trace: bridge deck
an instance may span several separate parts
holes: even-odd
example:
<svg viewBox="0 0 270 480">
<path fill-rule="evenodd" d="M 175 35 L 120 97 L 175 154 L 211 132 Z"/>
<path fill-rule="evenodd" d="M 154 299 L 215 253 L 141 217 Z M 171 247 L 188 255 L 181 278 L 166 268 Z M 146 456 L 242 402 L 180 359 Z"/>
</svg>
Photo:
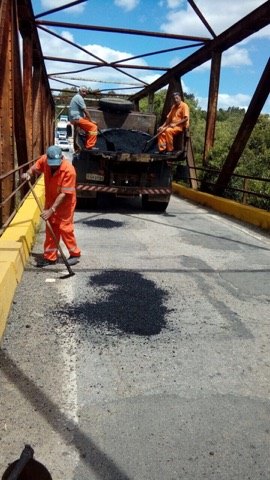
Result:
<svg viewBox="0 0 270 480">
<path fill-rule="evenodd" d="M 76 234 L 83 253 L 80 263 L 74 268 L 76 275 L 66 280 L 59 279 L 65 268 L 63 264 L 48 270 L 35 269 L 34 256 L 42 251 L 43 233 L 39 235 L 14 298 L 0 352 L 0 371 L 1 393 L 0 401 L 1 447 L 0 473 L 18 457 L 25 443 L 31 444 L 35 451 L 35 458 L 48 468 L 54 480 L 97 479 L 159 480 L 212 478 L 218 480 L 238 478 L 267 479 L 270 475 L 269 444 L 270 438 L 269 403 L 269 288 L 270 242 L 268 235 L 174 196 L 165 215 L 153 215 L 142 211 L 136 201 L 131 205 L 122 200 L 115 208 L 76 212 Z"/>
</svg>

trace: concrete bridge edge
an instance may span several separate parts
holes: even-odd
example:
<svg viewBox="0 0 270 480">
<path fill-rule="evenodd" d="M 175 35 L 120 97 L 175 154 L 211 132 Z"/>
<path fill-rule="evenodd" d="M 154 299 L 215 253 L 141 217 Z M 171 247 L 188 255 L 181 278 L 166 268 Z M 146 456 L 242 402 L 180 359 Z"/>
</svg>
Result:
<svg viewBox="0 0 270 480">
<path fill-rule="evenodd" d="M 270 231 L 270 212 L 258 208 L 243 204 L 234 201 L 195 190 L 173 182 L 173 193 L 183 198 L 193 201 L 194 203 L 209 207 L 218 212 L 235 218 L 246 223 L 256 226 L 263 230 Z"/>
<path fill-rule="evenodd" d="M 17 286 L 21 279 L 38 231 L 40 223 L 40 210 L 31 192 L 27 196 L 24 202 L 13 219 L 0 238 L 0 341 L 4 333 L 9 313 Z M 35 192 L 41 204 L 44 205 L 45 196 L 44 193 L 44 180 L 42 175 L 38 180 L 34 187 Z"/>
</svg>

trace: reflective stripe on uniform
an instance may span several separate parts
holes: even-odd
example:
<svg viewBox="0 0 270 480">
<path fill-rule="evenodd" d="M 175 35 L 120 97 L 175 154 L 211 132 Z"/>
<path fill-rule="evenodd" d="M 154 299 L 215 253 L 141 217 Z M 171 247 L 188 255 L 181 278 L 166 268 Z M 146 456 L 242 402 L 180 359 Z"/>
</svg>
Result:
<svg viewBox="0 0 270 480">
<path fill-rule="evenodd" d="M 61 187 L 61 192 L 72 192 L 76 190 L 75 187 Z"/>
<path fill-rule="evenodd" d="M 98 132 L 96 131 L 88 131 L 86 132 L 88 136 L 97 136 L 98 134 Z"/>
</svg>

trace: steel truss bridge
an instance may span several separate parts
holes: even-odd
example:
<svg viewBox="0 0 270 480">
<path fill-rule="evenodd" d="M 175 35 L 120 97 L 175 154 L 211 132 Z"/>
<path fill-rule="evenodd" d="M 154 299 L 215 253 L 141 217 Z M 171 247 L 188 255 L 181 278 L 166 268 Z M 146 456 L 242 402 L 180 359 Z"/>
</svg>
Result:
<svg viewBox="0 0 270 480">
<path fill-rule="evenodd" d="M 0 170 L 0 227 L 2 232 L 15 214 L 27 193 L 27 185 L 21 185 L 20 174 L 53 142 L 55 115 L 55 96 L 50 85 L 50 78 L 71 86 L 65 79 L 65 73 L 73 74 L 79 70 L 110 68 L 122 75 L 119 86 L 123 83 L 123 76 L 128 78 L 131 85 L 138 84 L 138 91 L 127 96 L 138 108 L 140 100 L 147 96 L 150 112 L 153 105 L 154 93 L 167 86 L 167 94 L 162 115 L 163 118 L 168 111 L 171 94 L 176 89 L 183 93 L 181 77 L 209 61 L 211 65 L 209 80 L 208 104 L 202 164 L 207 168 L 209 151 L 214 145 L 218 98 L 222 56 L 225 51 L 267 26 L 270 22 L 270 0 L 266 2 L 219 35 L 215 33 L 193 0 L 187 0 L 189 4 L 206 28 L 209 35 L 205 37 L 167 34 L 158 32 L 67 23 L 44 20 L 43 17 L 81 3 L 86 0 L 75 1 L 67 5 L 34 16 L 31 0 L 2 0 L 0 7 Z M 108 62 L 69 40 L 58 35 L 55 31 L 56 26 L 66 30 L 79 29 L 87 31 L 105 32 L 111 35 L 155 37 L 162 41 L 169 38 L 175 41 L 176 47 L 138 55 L 115 62 Z M 218 175 L 213 190 L 214 195 L 223 195 L 228 185 L 269 94 L 270 60 L 268 59 L 241 124 L 232 143 L 226 159 Z M 43 56 L 39 35 L 39 31 L 44 31 L 87 53 L 89 60 L 80 61 L 69 58 Z M 139 65 L 134 62 L 143 57 L 153 57 L 157 54 L 181 49 L 187 55 L 182 61 L 173 67 Z M 202 188 L 197 179 L 191 140 L 186 157 L 189 170 L 190 188 L 195 189 Z M 47 61 L 61 63 L 76 64 L 76 71 L 48 75 L 45 65 Z M 151 84 L 144 83 L 131 72 L 140 69 L 160 72 L 160 76 Z M 197 49 L 189 55 L 190 48 Z"/>
</svg>

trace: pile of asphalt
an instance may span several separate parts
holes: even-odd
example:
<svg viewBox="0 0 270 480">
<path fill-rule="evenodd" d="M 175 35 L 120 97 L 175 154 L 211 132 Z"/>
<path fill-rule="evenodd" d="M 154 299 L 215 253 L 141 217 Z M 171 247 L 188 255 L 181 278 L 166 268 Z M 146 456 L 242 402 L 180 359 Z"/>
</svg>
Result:
<svg viewBox="0 0 270 480">
<path fill-rule="evenodd" d="M 147 145 L 146 153 L 153 153 L 157 151 L 156 139 L 151 142 L 152 136 L 146 133 L 140 131 L 134 130 L 128 130 L 120 128 L 113 128 L 111 129 L 106 129 L 102 130 L 102 135 L 98 135 L 96 147 L 102 151 L 109 150 L 105 137 L 109 140 L 108 141 L 114 145 L 116 151 L 128 153 L 142 153 Z"/>
</svg>

